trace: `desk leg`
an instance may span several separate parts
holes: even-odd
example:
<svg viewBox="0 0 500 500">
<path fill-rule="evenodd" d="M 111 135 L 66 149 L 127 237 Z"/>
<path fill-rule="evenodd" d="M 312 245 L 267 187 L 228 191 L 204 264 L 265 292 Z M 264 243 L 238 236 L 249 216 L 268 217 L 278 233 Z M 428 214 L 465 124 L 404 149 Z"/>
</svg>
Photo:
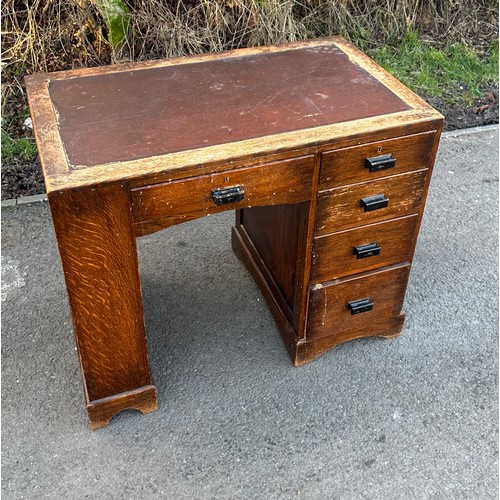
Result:
<svg viewBox="0 0 500 500">
<path fill-rule="evenodd" d="M 137 409 L 146 414 L 157 409 L 156 389 L 152 382 L 148 359 L 136 246 L 133 233 L 130 195 L 127 186 L 114 185 L 103 187 L 50 193 L 49 200 L 66 282 L 84 386 L 87 408 L 92 430 L 107 426 L 114 415 L 124 409 Z"/>
</svg>

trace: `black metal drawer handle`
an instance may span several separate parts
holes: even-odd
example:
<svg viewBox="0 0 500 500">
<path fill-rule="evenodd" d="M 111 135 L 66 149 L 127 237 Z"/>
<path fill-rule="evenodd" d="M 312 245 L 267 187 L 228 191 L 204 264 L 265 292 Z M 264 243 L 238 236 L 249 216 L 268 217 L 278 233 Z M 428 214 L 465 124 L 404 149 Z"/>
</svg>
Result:
<svg viewBox="0 0 500 500">
<path fill-rule="evenodd" d="M 244 199 L 244 190 L 243 186 L 237 186 L 233 187 L 216 189 L 212 190 L 212 198 L 216 205 L 221 205 L 240 201 Z"/>
<path fill-rule="evenodd" d="M 370 300 L 370 298 L 365 298 L 354 301 L 352 301 L 348 302 L 348 308 L 351 312 L 351 315 L 353 315 L 369 311 L 373 309 L 373 304 Z"/>
<path fill-rule="evenodd" d="M 380 254 L 381 248 L 376 242 L 372 242 L 372 243 L 355 246 L 353 249 L 353 253 L 357 259 L 361 259 L 378 255 Z"/>
<path fill-rule="evenodd" d="M 385 154 L 380 156 L 365 158 L 365 167 L 369 169 L 370 172 L 375 172 L 395 167 L 396 163 L 396 158 L 393 157 L 392 154 Z"/>
<path fill-rule="evenodd" d="M 387 207 L 389 202 L 389 198 L 385 198 L 385 194 L 381 194 L 377 195 L 363 198 L 360 201 L 360 206 L 363 207 L 365 212 L 371 211 Z"/>
</svg>

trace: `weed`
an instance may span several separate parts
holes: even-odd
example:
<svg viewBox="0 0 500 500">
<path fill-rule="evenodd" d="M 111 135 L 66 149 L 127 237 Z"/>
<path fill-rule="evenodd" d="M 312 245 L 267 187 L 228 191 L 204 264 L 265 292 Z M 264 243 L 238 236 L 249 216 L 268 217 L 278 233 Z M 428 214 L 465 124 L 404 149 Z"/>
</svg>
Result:
<svg viewBox="0 0 500 500">
<path fill-rule="evenodd" d="M 9 165 L 34 162 L 37 156 L 37 150 L 35 142 L 32 138 L 27 137 L 23 137 L 16 139 L 11 138 L 3 129 L 1 132 L 1 149 L 2 161 Z"/>
<path fill-rule="evenodd" d="M 490 84 L 498 84 L 498 42 L 482 54 L 478 53 L 462 43 L 451 43 L 440 49 L 425 44 L 414 30 L 410 30 L 403 38 L 398 47 L 385 46 L 368 51 L 369 55 L 391 73 L 408 86 L 418 93 L 422 93 L 428 96 L 437 96 L 445 98 L 450 104 L 459 101 L 469 104 L 481 94 L 481 87 Z"/>
</svg>

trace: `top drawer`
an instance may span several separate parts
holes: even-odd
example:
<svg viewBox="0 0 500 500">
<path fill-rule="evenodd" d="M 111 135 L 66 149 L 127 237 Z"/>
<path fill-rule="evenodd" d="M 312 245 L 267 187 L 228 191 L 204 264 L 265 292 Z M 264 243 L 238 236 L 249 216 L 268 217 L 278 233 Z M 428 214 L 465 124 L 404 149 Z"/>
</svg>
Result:
<svg viewBox="0 0 500 500">
<path fill-rule="evenodd" d="M 436 131 L 424 133 L 356 146 L 323 153 L 320 177 L 320 190 L 374 179 L 384 176 L 402 173 L 424 168 L 431 167 L 433 147 L 436 136 Z M 375 160 L 371 170 L 367 158 L 379 158 L 384 155 L 389 155 L 396 161 L 386 161 L 382 160 L 379 166 Z"/>
</svg>

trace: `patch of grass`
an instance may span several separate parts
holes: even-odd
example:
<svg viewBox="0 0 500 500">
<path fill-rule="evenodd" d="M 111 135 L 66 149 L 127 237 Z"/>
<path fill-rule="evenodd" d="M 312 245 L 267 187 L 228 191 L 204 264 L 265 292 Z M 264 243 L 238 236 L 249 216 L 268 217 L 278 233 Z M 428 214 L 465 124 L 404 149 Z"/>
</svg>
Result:
<svg viewBox="0 0 500 500">
<path fill-rule="evenodd" d="M 481 94 L 481 87 L 490 84 L 498 84 L 498 74 L 499 70 L 498 57 L 498 41 L 489 50 L 481 54 L 469 48 L 463 43 L 454 43 L 440 48 L 436 48 L 424 43 L 415 31 L 411 30 L 403 38 L 398 47 L 384 46 L 369 51 L 369 55 L 397 78 L 417 93 L 440 97 L 451 103 L 461 101 L 468 104 Z"/>
<path fill-rule="evenodd" d="M 1 150 L 2 162 L 6 165 L 13 165 L 34 162 L 37 156 L 37 150 L 35 142 L 33 138 L 24 137 L 13 139 L 3 130 L 1 132 Z"/>
</svg>

